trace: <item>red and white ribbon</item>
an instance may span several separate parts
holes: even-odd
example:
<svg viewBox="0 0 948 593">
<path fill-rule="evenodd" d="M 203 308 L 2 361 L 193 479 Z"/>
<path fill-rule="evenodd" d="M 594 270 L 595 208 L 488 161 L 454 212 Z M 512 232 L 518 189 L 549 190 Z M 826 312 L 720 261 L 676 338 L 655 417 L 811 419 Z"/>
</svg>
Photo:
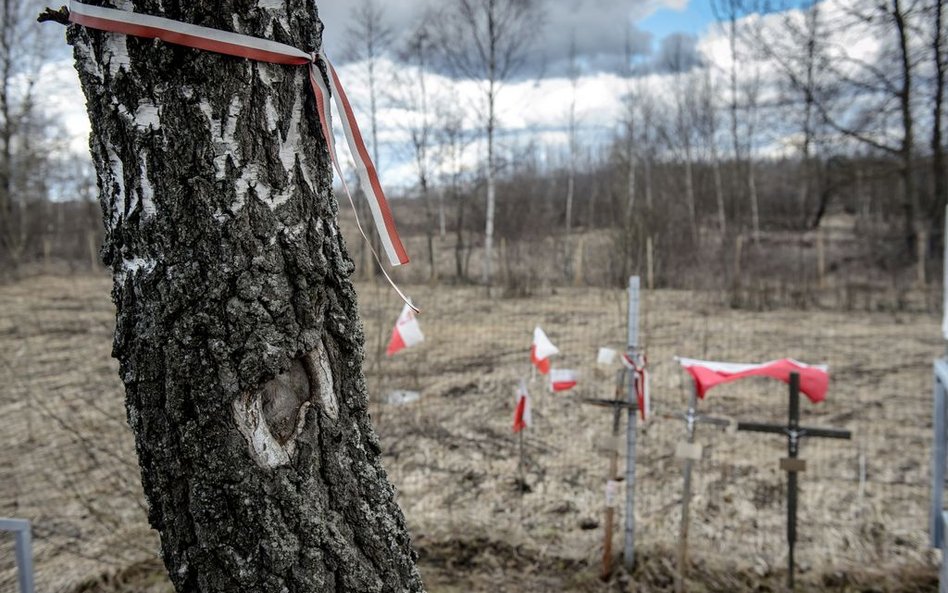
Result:
<svg viewBox="0 0 948 593">
<path fill-rule="evenodd" d="M 408 263 L 409 259 L 397 231 L 392 214 L 346 94 L 333 67 L 323 52 L 309 53 L 288 45 L 259 38 L 181 22 L 170 19 L 104 7 L 91 6 L 75 0 L 69 0 L 69 17 L 71 22 L 84 26 L 110 32 L 155 39 L 187 47 L 264 62 L 288 65 L 308 65 L 310 82 L 316 97 L 318 114 L 331 159 L 354 210 L 355 205 L 336 155 L 332 132 L 331 113 L 326 100 L 330 94 L 323 77 L 317 66 L 318 60 L 324 63 L 335 104 L 342 116 L 342 126 L 373 216 L 386 256 L 393 267 Z M 417 311 L 384 270 L 381 270 L 401 298 Z M 368 238 L 356 214 L 357 228 L 368 243 Z M 369 241 L 373 255 L 379 259 Z"/>
<path fill-rule="evenodd" d="M 637 399 L 637 406 L 639 410 L 641 419 L 644 421 L 648 420 L 651 414 L 651 406 L 649 384 L 649 378 L 647 366 L 647 359 L 645 355 L 640 355 L 638 361 L 634 356 L 623 353 L 620 358 L 623 365 L 633 373 Z"/>
</svg>

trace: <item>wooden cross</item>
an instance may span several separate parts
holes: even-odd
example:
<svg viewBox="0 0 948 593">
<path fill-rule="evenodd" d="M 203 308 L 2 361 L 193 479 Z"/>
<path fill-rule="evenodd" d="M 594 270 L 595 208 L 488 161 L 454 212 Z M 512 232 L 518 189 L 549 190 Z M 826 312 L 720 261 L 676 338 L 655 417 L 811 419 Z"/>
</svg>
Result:
<svg viewBox="0 0 948 593">
<path fill-rule="evenodd" d="M 678 566 L 675 582 L 676 593 L 682 593 L 684 589 L 684 576 L 686 571 L 687 555 L 687 543 L 688 535 L 693 464 L 702 458 L 702 445 L 695 443 L 695 431 L 698 424 L 708 424 L 724 428 L 731 426 L 731 420 L 704 415 L 697 412 L 698 399 L 696 386 L 693 386 L 687 411 L 680 414 L 669 415 L 670 417 L 684 420 L 686 428 L 686 441 L 679 443 L 676 449 L 676 457 L 683 460 L 683 485 L 682 510 L 677 562 Z"/>
<path fill-rule="evenodd" d="M 792 590 L 794 586 L 794 549 L 796 541 L 797 489 L 797 474 L 806 470 L 806 460 L 798 458 L 800 441 L 803 438 L 822 438 L 851 439 L 851 432 L 847 430 L 824 428 L 804 427 L 799 425 L 799 373 L 790 373 L 790 383 L 789 421 L 787 425 L 780 425 L 750 422 L 739 422 L 736 430 L 745 431 L 784 434 L 787 438 L 789 456 L 780 460 L 780 468 L 788 473 L 787 506 L 788 575 L 787 580 L 788 587 Z"/>
<path fill-rule="evenodd" d="M 612 573 L 612 547 L 614 519 L 617 493 L 617 485 L 619 480 L 618 469 L 620 424 L 622 412 L 630 410 L 637 411 L 637 406 L 622 398 L 626 372 L 623 370 L 618 372 L 615 399 L 600 399 L 586 398 L 580 399 L 583 403 L 596 406 L 611 408 L 613 412 L 613 419 L 610 445 L 606 447 L 609 458 L 609 469 L 607 477 L 603 556 L 601 578 L 606 581 Z"/>
</svg>

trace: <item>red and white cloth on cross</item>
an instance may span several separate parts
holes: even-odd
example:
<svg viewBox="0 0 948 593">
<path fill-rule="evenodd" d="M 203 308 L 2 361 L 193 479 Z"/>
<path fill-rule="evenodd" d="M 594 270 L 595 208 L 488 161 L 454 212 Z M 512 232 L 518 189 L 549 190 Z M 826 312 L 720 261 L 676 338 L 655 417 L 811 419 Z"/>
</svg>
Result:
<svg viewBox="0 0 948 593">
<path fill-rule="evenodd" d="M 526 428 L 532 426 L 532 414 L 530 398 L 525 382 L 522 378 L 515 394 L 515 405 L 513 425 L 513 432 L 517 433 Z"/>
<path fill-rule="evenodd" d="M 308 52 L 279 42 L 129 11 L 89 5 L 75 0 L 69 0 L 69 20 L 79 25 L 114 33 L 159 40 L 176 45 L 263 62 L 286 65 L 307 66 L 311 86 L 315 96 L 318 115 L 331 159 L 354 210 L 355 206 L 336 154 L 332 130 L 331 111 L 327 104 L 331 87 L 333 100 L 342 116 L 342 127 L 386 255 L 392 267 L 408 263 L 409 259 L 396 229 L 394 219 L 355 118 L 351 105 L 332 65 L 322 51 Z M 369 244 L 375 259 L 380 258 L 372 248 L 356 214 L 356 220 L 359 231 Z M 387 280 L 405 302 L 409 302 L 380 265 Z M 318 64 L 323 64 L 328 76 L 328 86 L 319 68 Z"/>
<path fill-rule="evenodd" d="M 417 345 L 425 340 L 415 313 L 407 303 L 403 308 L 397 320 L 385 354 L 390 357 L 401 350 Z"/>
<path fill-rule="evenodd" d="M 788 383 L 792 372 L 800 375 L 800 389 L 814 404 L 824 400 L 828 389 L 829 379 L 828 367 L 824 365 L 810 365 L 787 358 L 762 363 L 750 364 L 697 360 L 689 358 L 675 357 L 681 366 L 694 378 L 697 396 L 703 398 L 709 389 L 717 385 L 752 376 L 764 376 Z"/>
</svg>

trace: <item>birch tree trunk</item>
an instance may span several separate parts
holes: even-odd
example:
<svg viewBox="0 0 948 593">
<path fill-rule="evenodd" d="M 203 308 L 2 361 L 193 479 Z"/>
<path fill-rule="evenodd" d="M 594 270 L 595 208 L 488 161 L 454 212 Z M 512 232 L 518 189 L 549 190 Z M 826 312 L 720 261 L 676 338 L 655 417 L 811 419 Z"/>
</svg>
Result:
<svg viewBox="0 0 948 593">
<path fill-rule="evenodd" d="M 164 561 L 177 592 L 272 592 L 423 591 L 405 523 L 381 463 L 379 442 L 370 423 L 362 368 L 363 332 L 350 279 L 353 267 L 339 230 L 328 155 L 319 128 L 305 67 L 271 65 L 70 26 L 68 30 L 92 125 L 91 149 L 97 172 L 106 233 L 103 255 L 114 276 L 113 297 L 117 310 L 113 355 L 119 360 L 130 425 L 134 433 L 151 525 L 159 531 Z M 320 46 L 322 28 L 313 0 L 220 0 L 214 3 L 125 0 L 111 6 L 280 41 L 309 51 Z"/>
</svg>

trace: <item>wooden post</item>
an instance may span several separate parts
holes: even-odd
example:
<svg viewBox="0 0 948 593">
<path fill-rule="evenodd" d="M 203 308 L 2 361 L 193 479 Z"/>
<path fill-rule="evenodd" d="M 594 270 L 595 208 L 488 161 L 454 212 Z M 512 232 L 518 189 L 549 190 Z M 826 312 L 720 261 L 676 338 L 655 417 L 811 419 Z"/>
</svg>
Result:
<svg viewBox="0 0 948 593">
<path fill-rule="evenodd" d="M 509 270 L 507 252 L 507 243 L 505 237 L 501 237 L 500 244 L 499 254 L 501 269 L 501 279 L 504 286 L 509 286 Z"/>
<path fill-rule="evenodd" d="M 580 235 L 573 256 L 573 262 L 572 271 L 573 273 L 572 282 L 574 286 L 578 287 L 582 286 L 584 279 L 584 272 L 583 268 L 584 262 L 584 258 L 585 236 Z"/>
<path fill-rule="evenodd" d="M 87 231 L 87 242 L 89 255 L 90 269 L 95 270 L 99 264 L 98 252 L 96 242 L 96 234 L 92 231 Z"/>
<path fill-rule="evenodd" d="M 695 443 L 695 434 L 697 425 L 703 423 L 725 428 L 731 426 L 731 420 L 698 414 L 697 409 L 698 403 L 697 386 L 693 384 L 690 396 L 688 408 L 684 414 L 671 416 L 685 420 L 686 429 L 686 441 L 681 443 L 677 447 L 675 456 L 683 462 L 683 480 L 682 511 L 677 552 L 677 571 L 675 577 L 675 587 L 676 593 L 684 593 L 684 581 L 687 571 L 687 544 L 690 521 L 690 502 L 692 494 L 692 478 L 694 463 L 700 461 L 702 454 L 702 446 Z"/>
<path fill-rule="evenodd" d="M 826 285 L 826 261 L 825 250 L 824 233 L 822 229 L 818 229 L 816 238 L 817 256 L 817 263 L 818 285 L 822 290 Z"/>
<path fill-rule="evenodd" d="M 741 285 L 742 263 L 742 255 L 744 239 L 743 234 L 738 234 L 735 241 L 734 268 L 734 285 Z"/>
<path fill-rule="evenodd" d="M 609 466 L 606 483 L 605 495 L 603 555 L 600 577 L 604 581 L 608 580 L 613 570 L 613 538 L 615 523 L 615 510 L 618 505 L 617 497 L 619 476 L 618 470 L 621 417 L 622 409 L 629 409 L 629 403 L 622 397 L 628 372 L 624 370 L 617 371 L 615 394 L 615 399 L 592 399 L 586 398 L 580 399 L 583 403 L 612 409 L 613 419 L 611 437 L 604 448 L 609 458 Z"/>
<path fill-rule="evenodd" d="M 928 234 L 925 229 L 920 229 L 916 236 L 916 256 L 917 260 L 916 275 L 916 281 L 919 287 L 924 287 L 927 283 L 927 276 L 926 271 Z"/>
<path fill-rule="evenodd" d="M 650 235 L 646 237 L 646 248 L 647 270 L 647 287 L 650 291 L 654 289 L 654 246 L 652 236 Z"/>
<path fill-rule="evenodd" d="M 520 522 L 522 527 L 523 519 L 523 500 L 524 494 L 526 487 L 525 476 L 524 439 L 524 430 L 520 430 L 518 433 L 519 439 L 519 482 L 518 486 L 520 503 Z"/>
</svg>

